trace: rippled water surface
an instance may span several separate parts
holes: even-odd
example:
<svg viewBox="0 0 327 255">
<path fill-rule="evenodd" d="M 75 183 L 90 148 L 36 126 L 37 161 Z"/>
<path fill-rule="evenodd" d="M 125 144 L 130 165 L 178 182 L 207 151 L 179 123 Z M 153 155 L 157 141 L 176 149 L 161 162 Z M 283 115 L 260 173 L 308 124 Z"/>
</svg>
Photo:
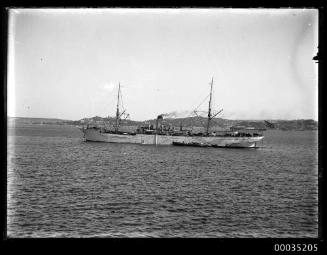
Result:
<svg viewBox="0 0 327 255">
<path fill-rule="evenodd" d="M 317 131 L 267 131 L 261 149 L 230 149 L 116 144 L 84 142 L 80 131 L 76 127 L 47 125 L 27 125 L 8 128 L 8 177 L 7 228 L 9 237 L 318 237 L 318 188 Z"/>
</svg>

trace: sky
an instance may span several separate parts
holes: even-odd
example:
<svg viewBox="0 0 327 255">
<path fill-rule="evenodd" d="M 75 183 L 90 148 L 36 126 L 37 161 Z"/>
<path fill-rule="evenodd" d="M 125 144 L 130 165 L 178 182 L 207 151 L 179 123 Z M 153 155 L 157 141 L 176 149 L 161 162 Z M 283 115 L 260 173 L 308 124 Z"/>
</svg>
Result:
<svg viewBox="0 0 327 255">
<path fill-rule="evenodd" d="M 156 118 L 158 114 L 174 112 L 176 117 L 186 117 L 193 109 L 207 110 L 211 79 L 213 78 L 213 111 L 224 110 L 217 117 L 232 119 L 318 119 L 318 65 L 311 59 L 317 54 L 318 38 L 318 11 L 313 9 L 125 9 L 11 9 L 9 15 L 8 54 L 7 115 L 13 117 L 55 118 L 77 120 L 87 117 L 100 116 L 114 116 L 116 111 L 118 84 L 121 84 L 123 105 L 132 120 L 143 120 Z"/>
</svg>

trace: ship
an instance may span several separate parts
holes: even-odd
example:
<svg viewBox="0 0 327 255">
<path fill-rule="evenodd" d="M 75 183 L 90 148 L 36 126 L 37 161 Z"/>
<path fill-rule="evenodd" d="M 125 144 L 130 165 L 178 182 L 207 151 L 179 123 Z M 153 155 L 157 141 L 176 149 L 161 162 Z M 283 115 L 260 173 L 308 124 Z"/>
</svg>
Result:
<svg viewBox="0 0 327 255">
<path fill-rule="evenodd" d="M 258 143 L 263 140 L 264 137 L 261 130 L 243 127 L 238 129 L 232 128 L 228 130 L 218 131 L 211 132 L 211 122 L 222 110 L 215 113 L 212 110 L 212 99 L 213 79 L 212 77 L 209 98 L 209 105 L 207 113 L 206 122 L 204 127 L 205 132 L 194 133 L 189 130 L 183 130 L 182 127 L 177 131 L 172 128 L 166 128 L 162 123 L 165 114 L 158 115 L 156 119 L 155 125 L 141 126 L 135 131 L 124 131 L 120 130 L 120 125 L 123 118 L 126 114 L 126 110 L 120 111 L 121 87 L 119 82 L 118 90 L 117 103 L 114 129 L 107 129 L 103 127 L 93 126 L 87 125 L 85 128 L 84 125 L 81 129 L 84 134 L 85 141 L 115 143 L 128 143 L 133 144 L 156 145 L 192 146 L 207 147 L 240 148 L 254 148 L 258 147 Z M 195 110 L 194 114 L 198 114 Z"/>
</svg>

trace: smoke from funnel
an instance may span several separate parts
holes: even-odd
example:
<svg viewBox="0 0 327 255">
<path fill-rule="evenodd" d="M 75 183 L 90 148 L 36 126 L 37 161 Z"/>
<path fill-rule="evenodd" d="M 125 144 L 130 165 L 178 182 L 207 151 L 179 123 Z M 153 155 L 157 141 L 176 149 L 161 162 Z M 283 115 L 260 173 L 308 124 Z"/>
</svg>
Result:
<svg viewBox="0 0 327 255">
<path fill-rule="evenodd" d="M 172 111 L 174 112 L 160 114 L 158 117 L 161 116 L 167 118 L 182 118 L 194 116 L 193 112 L 191 111 Z"/>
</svg>

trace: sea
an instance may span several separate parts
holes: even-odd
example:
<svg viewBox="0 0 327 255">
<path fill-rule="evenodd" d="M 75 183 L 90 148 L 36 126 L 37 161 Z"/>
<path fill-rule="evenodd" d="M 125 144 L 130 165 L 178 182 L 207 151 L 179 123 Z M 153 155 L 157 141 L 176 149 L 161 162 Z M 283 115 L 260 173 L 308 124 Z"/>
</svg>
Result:
<svg viewBox="0 0 327 255">
<path fill-rule="evenodd" d="M 256 149 L 236 149 L 120 144 L 85 142 L 82 133 L 77 127 L 65 125 L 10 124 L 8 128 L 7 145 L 7 236 L 15 238 L 87 237 L 161 237 L 272 238 L 318 238 L 318 131 L 292 131 L 270 130 L 264 132 L 265 138 Z"/>
</svg>

